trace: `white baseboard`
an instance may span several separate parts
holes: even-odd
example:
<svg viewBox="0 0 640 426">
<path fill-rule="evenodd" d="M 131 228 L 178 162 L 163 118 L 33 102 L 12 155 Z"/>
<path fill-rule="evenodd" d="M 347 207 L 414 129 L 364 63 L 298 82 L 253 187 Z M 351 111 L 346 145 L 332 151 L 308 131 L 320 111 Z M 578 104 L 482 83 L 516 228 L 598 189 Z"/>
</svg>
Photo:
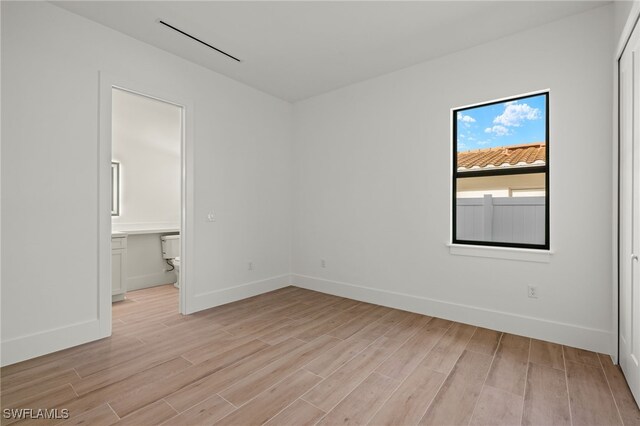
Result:
<svg viewBox="0 0 640 426">
<path fill-rule="evenodd" d="M 174 272 L 160 272 L 156 273 L 132 277 L 127 277 L 127 291 L 132 291 L 156 286 L 165 284 L 176 283 L 176 276 Z"/>
<path fill-rule="evenodd" d="M 82 344 L 105 337 L 104 332 L 100 330 L 100 321 L 96 319 L 88 321 L 16 338 L 1 342 L 1 356 L 0 365 L 4 366 L 8 365 Z"/>
<path fill-rule="evenodd" d="M 291 285 L 290 282 L 291 276 L 289 273 L 277 276 L 225 288 L 197 295 L 188 301 L 188 314 L 203 310 L 250 297 Z"/>
<path fill-rule="evenodd" d="M 296 274 L 292 274 L 292 285 L 316 291 L 422 314 L 446 319 L 500 331 L 534 338 L 607 354 L 612 354 L 611 341 L 611 331 L 597 329 L 505 312 L 498 311 L 390 291 L 371 288 L 348 283 L 333 281 L 320 278 Z"/>
</svg>

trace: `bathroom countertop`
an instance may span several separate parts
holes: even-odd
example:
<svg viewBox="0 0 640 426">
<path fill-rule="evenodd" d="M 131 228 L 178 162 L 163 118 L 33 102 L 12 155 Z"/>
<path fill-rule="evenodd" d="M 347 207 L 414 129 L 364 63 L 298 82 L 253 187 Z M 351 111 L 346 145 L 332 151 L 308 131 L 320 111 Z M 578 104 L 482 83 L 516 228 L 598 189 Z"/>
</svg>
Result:
<svg viewBox="0 0 640 426">
<path fill-rule="evenodd" d="M 153 229 L 142 229 L 138 230 L 126 231 L 126 234 L 131 235 L 143 234 L 170 233 L 178 232 L 181 230 L 178 228 L 155 228 Z"/>
<path fill-rule="evenodd" d="M 112 235 L 120 234 L 129 235 L 157 234 L 168 233 L 175 233 L 180 232 L 180 227 L 177 225 L 151 224 L 147 225 L 149 226 L 141 225 L 133 226 L 129 225 L 121 226 L 117 228 L 112 231 Z"/>
</svg>

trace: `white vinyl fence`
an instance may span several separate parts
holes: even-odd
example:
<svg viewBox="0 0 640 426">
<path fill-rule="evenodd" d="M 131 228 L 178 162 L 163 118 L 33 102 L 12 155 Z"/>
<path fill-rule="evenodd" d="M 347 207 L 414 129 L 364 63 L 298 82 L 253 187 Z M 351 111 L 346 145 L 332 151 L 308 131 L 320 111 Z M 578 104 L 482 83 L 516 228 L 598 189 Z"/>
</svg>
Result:
<svg viewBox="0 0 640 426">
<path fill-rule="evenodd" d="M 476 240 L 500 242 L 507 242 L 533 244 L 545 244 L 545 197 L 494 197 L 485 194 L 484 198 L 457 198 L 457 215 L 456 230 L 458 240 Z"/>
</svg>

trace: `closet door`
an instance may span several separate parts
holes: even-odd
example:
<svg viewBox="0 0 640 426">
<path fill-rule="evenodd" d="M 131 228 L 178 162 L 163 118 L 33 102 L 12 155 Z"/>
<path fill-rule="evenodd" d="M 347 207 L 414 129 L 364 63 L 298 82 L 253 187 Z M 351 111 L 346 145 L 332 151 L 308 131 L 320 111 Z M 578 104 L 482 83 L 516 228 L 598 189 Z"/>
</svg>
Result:
<svg viewBox="0 0 640 426">
<path fill-rule="evenodd" d="M 620 356 L 620 364 L 636 401 L 640 401 L 640 266 L 638 258 L 640 254 L 640 30 L 636 28 L 619 62 L 620 102 L 620 261 L 620 326 L 619 330 Z"/>
</svg>

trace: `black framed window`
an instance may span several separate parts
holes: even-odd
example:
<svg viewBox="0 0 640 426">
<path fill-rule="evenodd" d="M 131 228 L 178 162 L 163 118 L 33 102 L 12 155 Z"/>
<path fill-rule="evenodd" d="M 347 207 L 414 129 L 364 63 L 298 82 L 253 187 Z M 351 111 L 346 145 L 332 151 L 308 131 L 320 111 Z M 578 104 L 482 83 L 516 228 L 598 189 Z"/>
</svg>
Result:
<svg viewBox="0 0 640 426">
<path fill-rule="evenodd" d="M 501 100 L 452 109 L 453 176 L 452 181 L 452 243 L 461 244 L 541 249 L 549 249 L 549 92 L 545 91 Z"/>
</svg>

